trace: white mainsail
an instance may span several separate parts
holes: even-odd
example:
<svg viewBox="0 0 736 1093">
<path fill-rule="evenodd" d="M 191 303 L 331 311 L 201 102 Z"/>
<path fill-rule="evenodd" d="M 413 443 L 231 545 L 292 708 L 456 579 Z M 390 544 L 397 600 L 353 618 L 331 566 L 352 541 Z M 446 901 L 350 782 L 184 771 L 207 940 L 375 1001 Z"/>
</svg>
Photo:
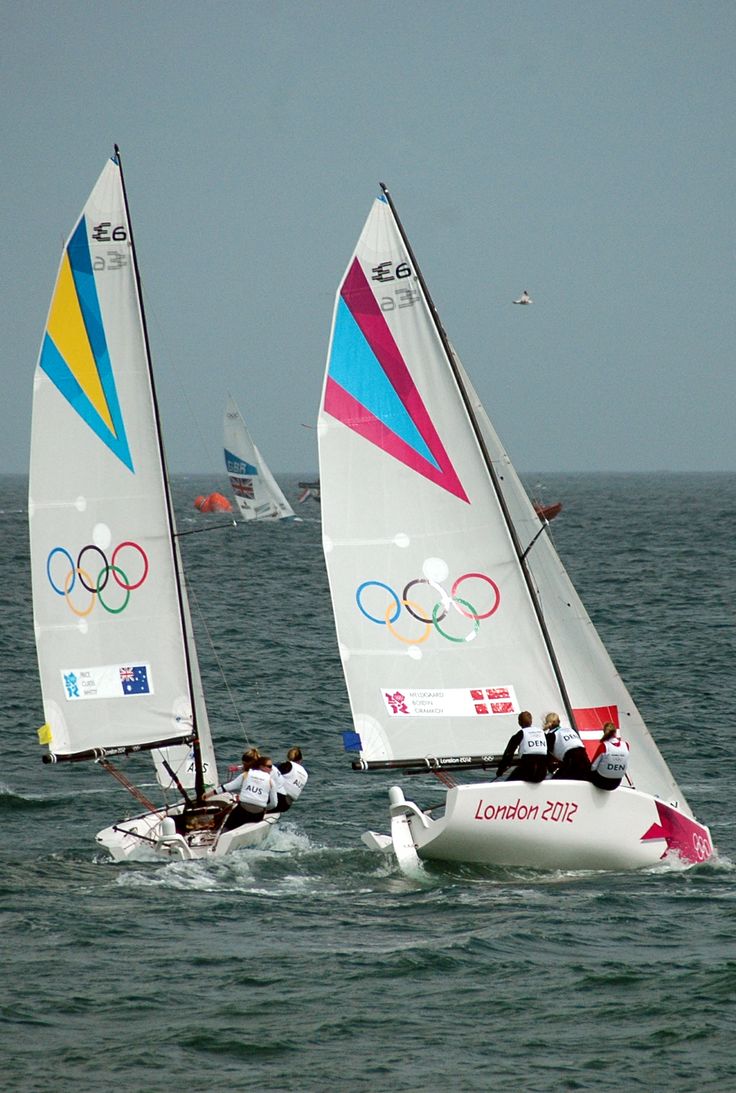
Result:
<svg viewBox="0 0 736 1093">
<path fill-rule="evenodd" d="M 226 468 L 235 498 L 242 517 L 245 521 L 271 519 L 294 519 L 295 514 L 250 435 L 249 431 L 233 397 L 228 395 L 224 416 L 224 451 Z"/>
<path fill-rule="evenodd" d="M 137 271 L 118 156 L 107 162 L 64 248 L 34 379 L 29 495 L 29 516 L 34 620 L 45 715 L 50 731 L 49 749 L 56 759 L 86 758 L 105 752 L 172 745 L 164 752 L 185 785 L 193 785 L 189 745 L 183 742 L 197 733 L 209 785 L 217 780 L 215 762 L 174 535 L 173 516 L 160 441 Z"/>
<path fill-rule="evenodd" d="M 528 708 L 539 719 L 548 711 L 558 711 L 564 724 L 573 721 L 584 739 L 598 737 L 604 720 L 618 722 L 632 749 L 631 772 L 637 788 L 689 809 L 570 582 L 560 560 L 463 369 L 446 340 L 389 202 L 383 194 L 375 201 L 337 294 L 319 420 L 319 445 L 323 540 L 340 651 L 356 730 L 346 734 L 346 745 L 366 766 L 455 759 L 458 766 L 499 753 L 516 730 L 519 710 Z"/>
</svg>

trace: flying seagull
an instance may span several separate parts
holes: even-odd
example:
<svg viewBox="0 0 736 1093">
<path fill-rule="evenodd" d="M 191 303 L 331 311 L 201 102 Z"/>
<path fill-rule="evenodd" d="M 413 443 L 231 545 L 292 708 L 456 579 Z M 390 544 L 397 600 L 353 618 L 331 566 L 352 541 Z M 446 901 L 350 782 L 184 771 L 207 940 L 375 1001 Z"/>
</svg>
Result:
<svg viewBox="0 0 736 1093">
<path fill-rule="evenodd" d="M 512 302 L 515 304 L 524 305 L 532 304 L 533 302 L 532 298 L 529 295 L 527 290 L 524 290 L 520 297 Z"/>
</svg>

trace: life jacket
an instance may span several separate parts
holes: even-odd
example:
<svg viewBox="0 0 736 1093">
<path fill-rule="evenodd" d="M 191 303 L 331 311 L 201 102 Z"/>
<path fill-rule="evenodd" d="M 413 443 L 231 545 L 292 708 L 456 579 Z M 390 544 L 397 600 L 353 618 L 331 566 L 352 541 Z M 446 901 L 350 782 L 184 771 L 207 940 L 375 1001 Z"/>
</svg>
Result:
<svg viewBox="0 0 736 1093">
<path fill-rule="evenodd" d="M 560 726 L 553 731 L 553 755 L 558 761 L 562 761 L 567 752 L 575 748 L 585 747 L 578 733 L 573 729 Z"/>
<path fill-rule="evenodd" d="M 270 772 L 271 780 L 274 789 L 277 794 L 282 794 L 285 792 L 284 787 L 283 775 L 277 765 L 274 764 Z"/>
<path fill-rule="evenodd" d="M 522 738 L 518 746 L 519 756 L 535 755 L 547 756 L 547 742 L 543 729 L 533 726 L 522 729 Z"/>
<path fill-rule="evenodd" d="M 621 781 L 625 775 L 628 767 L 629 753 L 628 746 L 619 738 L 613 737 L 605 742 L 605 751 L 595 758 L 591 766 L 592 771 L 596 772 L 601 777 Z"/>
<path fill-rule="evenodd" d="M 308 773 L 302 765 L 292 760 L 290 764 L 290 769 L 286 772 L 281 771 L 281 777 L 282 785 L 281 792 L 295 800 L 299 797 L 306 784 L 308 777 Z"/>
<path fill-rule="evenodd" d="M 257 806 L 265 809 L 268 805 L 271 792 L 271 775 L 267 770 L 251 769 L 244 778 L 240 790 L 239 801 L 242 806 Z"/>
</svg>

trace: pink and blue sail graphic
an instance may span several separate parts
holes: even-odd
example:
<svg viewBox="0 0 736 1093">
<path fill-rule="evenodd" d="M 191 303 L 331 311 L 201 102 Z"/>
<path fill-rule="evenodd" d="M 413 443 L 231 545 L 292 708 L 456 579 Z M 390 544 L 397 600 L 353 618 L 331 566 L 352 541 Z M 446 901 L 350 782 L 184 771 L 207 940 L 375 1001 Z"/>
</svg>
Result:
<svg viewBox="0 0 736 1093">
<path fill-rule="evenodd" d="M 88 242 L 86 219 L 83 215 L 70 239 L 63 257 L 53 297 L 39 362 L 40 366 L 62 395 L 86 424 L 127 468 L 134 471 L 108 348 Z"/>
<path fill-rule="evenodd" d="M 357 258 L 355 258 L 342 285 L 338 302 L 324 400 L 325 411 L 394 458 L 465 502 L 469 499 L 450 460 Z"/>
</svg>

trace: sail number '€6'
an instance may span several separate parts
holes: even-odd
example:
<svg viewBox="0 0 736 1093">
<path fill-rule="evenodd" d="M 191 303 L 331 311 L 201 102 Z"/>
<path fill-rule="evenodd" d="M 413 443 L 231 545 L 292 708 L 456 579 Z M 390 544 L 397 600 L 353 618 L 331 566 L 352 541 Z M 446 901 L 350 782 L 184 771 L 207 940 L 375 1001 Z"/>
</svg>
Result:
<svg viewBox="0 0 736 1093">
<path fill-rule="evenodd" d="M 413 277 L 413 271 L 407 262 L 401 262 L 397 264 L 387 260 L 372 268 L 372 280 L 384 283 Z M 393 290 L 393 295 L 380 297 L 380 305 L 382 312 L 391 311 L 397 308 L 412 307 L 419 299 L 419 292 L 407 284 Z"/>
<path fill-rule="evenodd" d="M 408 263 L 404 262 L 395 265 L 390 261 L 385 261 L 372 268 L 372 280 L 381 282 L 385 282 L 409 277 L 412 275 L 412 271 Z"/>
<path fill-rule="evenodd" d="M 127 233 L 124 225 L 118 225 L 113 228 L 110 222 L 101 222 L 93 227 L 91 235 L 94 242 L 121 242 L 127 240 Z"/>
<path fill-rule="evenodd" d="M 91 236 L 93 241 L 97 243 L 126 242 L 128 237 L 126 227 L 122 225 L 117 225 L 113 227 L 111 222 L 100 222 L 92 228 Z M 118 270 L 124 268 L 127 264 L 127 256 L 125 250 L 109 249 L 103 255 L 98 252 L 94 255 L 93 266 L 94 271 L 109 270 Z"/>
</svg>

